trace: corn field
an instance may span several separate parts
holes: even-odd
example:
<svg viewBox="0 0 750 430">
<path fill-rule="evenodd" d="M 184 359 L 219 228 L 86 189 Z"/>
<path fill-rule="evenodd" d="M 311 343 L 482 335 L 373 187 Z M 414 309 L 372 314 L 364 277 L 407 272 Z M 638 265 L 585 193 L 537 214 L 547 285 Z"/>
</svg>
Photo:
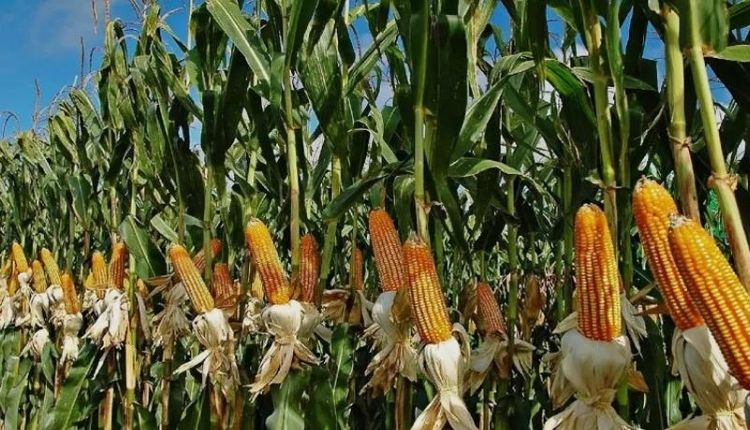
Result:
<svg viewBox="0 0 750 430">
<path fill-rule="evenodd" d="M 141 18 L 137 28 L 108 16 L 99 63 L 57 98 L 32 127 L 0 138 L 0 430 L 19 429 L 481 429 L 608 430 L 641 429 L 746 429 L 745 405 L 750 383 L 750 155 L 745 144 L 750 132 L 750 0 L 210 0 L 189 2 L 187 34 L 177 34 L 158 1 L 132 1 Z"/>
</svg>

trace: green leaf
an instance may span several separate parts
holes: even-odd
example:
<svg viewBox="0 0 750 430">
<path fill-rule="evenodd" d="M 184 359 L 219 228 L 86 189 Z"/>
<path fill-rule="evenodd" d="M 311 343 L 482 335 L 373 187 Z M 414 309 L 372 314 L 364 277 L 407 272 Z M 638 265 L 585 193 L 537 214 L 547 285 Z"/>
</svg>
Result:
<svg viewBox="0 0 750 430">
<path fill-rule="evenodd" d="M 29 385 L 28 376 L 33 363 L 31 359 L 27 358 L 20 361 L 17 371 L 13 376 L 12 381 L 12 385 L 9 386 L 10 390 L 8 390 L 5 411 L 5 416 L 3 421 L 4 429 L 11 430 L 16 430 L 24 419 L 24 417 L 21 413 L 21 403 L 24 399 L 24 393 Z"/>
<path fill-rule="evenodd" d="M 330 355 L 331 359 L 327 367 L 317 367 L 312 370 L 310 387 L 315 387 L 308 407 L 309 415 L 307 421 L 314 429 L 345 429 L 349 428 L 348 422 L 349 410 L 348 398 L 350 393 L 349 387 L 354 365 L 355 339 L 353 329 L 347 324 L 339 324 L 332 334 Z"/>
<path fill-rule="evenodd" d="M 82 175 L 70 175 L 66 177 L 68 185 L 73 198 L 73 208 L 76 216 L 86 229 L 89 223 L 88 205 L 91 200 L 92 188 L 90 182 Z"/>
<path fill-rule="evenodd" d="M 502 81 L 498 81 L 490 86 L 488 90 L 469 107 L 463 122 L 456 146 L 450 160 L 455 160 L 465 154 L 474 145 L 480 141 L 484 135 L 488 123 L 500 99 L 503 83 Z"/>
<path fill-rule="evenodd" d="M 304 38 L 304 36 L 317 6 L 319 0 L 291 0 L 290 15 L 286 40 L 288 44 L 285 48 L 285 61 L 288 67 L 294 64 Z"/>
<path fill-rule="evenodd" d="M 170 242 L 175 243 L 179 243 L 178 233 L 173 229 L 169 222 L 168 222 L 163 218 L 162 214 L 158 214 L 152 218 L 150 222 L 151 226 L 158 232 L 166 239 Z"/>
<path fill-rule="evenodd" d="M 380 57 L 381 53 L 394 44 L 398 35 L 398 28 L 395 21 L 391 21 L 382 32 L 378 34 L 373 43 L 358 59 L 354 64 L 349 71 L 349 78 L 345 92 L 350 93 L 362 80 L 366 78 Z"/>
<path fill-rule="evenodd" d="M 385 178 L 399 173 L 404 166 L 404 162 L 386 165 L 383 169 L 357 181 L 345 189 L 334 199 L 326 206 L 322 212 L 322 218 L 325 220 L 332 220 L 337 218 L 355 204 L 362 194 L 368 190 L 379 181 Z"/>
<path fill-rule="evenodd" d="M 198 430 L 211 428 L 210 409 L 210 399 L 206 389 L 202 389 L 196 398 L 186 409 L 185 416 L 179 423 L 177 427 L 178 430 Z"/>
<path fill-rule="evenodd" d="M 126 244 L 130 253 L 135 257 L 136 263 L 136 271 L 139 277 L 143 279 L 148 279 L 156 276 L 166 274 L 166 269 L 164 263 L 164 259 L 159 250 L 136 220 L 132 216 L 128 216 L 119 227 L 119 232 Z"/>
<path fill-rule="evenodd" d="M 268 430 L 303 430 L 305 426 L 301 404 L 303 395 L 308 386 L 309 375 L 307 371 L 299 370 L 292 370 L 281 385 L 273 385 L 272 392 L 274 411 L 265 421 L 266 426 Z"/>
<path fill-rule="evenodd" d="M 72 428 L 80 407 L 82 399 L 79 399 L 85 386 L 89 381 L 88 376 L 95 362 L 97 348 L 91 343 L 86 343 L 81 350 L 78 358 L 71 369 L 60 390 L 60 394 L 50 417 L 50 422 L 45 425 L 44 428 L 65 429 Z"/>
<path fill-rule="evenodd" d="M 724 60 L 740 62 L 750 62 L 750 45 L 741 44 L 743 45 L 735 45 L 729 46 L 725 48 L 721 51 L 712 55 L 712 57 Z"/>
</svg>

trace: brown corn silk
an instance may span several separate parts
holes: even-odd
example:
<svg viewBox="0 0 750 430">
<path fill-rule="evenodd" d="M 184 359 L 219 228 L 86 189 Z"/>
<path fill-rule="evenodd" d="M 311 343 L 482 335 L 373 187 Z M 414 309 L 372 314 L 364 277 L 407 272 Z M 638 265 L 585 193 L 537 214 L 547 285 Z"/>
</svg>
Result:
<svg viewBox="0 0 750 430">
<path fill-rule="evenodd" d="M 301 251 L 300 253 L 301 257 L 299 271 L 299 301 L 306 303 L 313 303 L 315 296 L 315 291 L 318 284 L 319 278 L 321 259 L 317 242 L 315 238 L 312 234 L 305 234 L 301 239 L 300 247 Z"/>
<path fill-rule="evenodd" d="M 434 344 L 449 340 L 452 335 L 452 326 L 435 265 L 430 249 L 424 242 L 414 236 L 405 243 L 403 250 L 404 257 L 406 262 L 409 285 L 409 295 L 417 330 L 421 338 L 425 343 Z"/>
<path fill-rule="evenodd" d="M 54 285 L 61 285 L 61 281 L 60 270 L 55 257 L 49 249 L 43 248 L 40 253 L 42 262 L 44 266 L 46 273 L 50 283 Z"/>
<path fill-rule="evenodd" d="M 202 314 L 215 308 L 214 300 L 209 291 L 200 273 L 193 262 L 188 252 L 181 245 L 172 245 L 169 250 L 169 254 L 170 260 L 184 287 L 196 312 Z"/>
<path fill-rule="evenodd" d="M 392 219 L 384 209 L 377 208 L 371 211 L 368 219 L 370 235 L 375 262 L 382 290 L 386 292 L 391 291 L 396 291 L 403 287 L 408 285 L 408 281 L 404 259 L 404 253 L 399 236 Z"/>
<path fill-rule="evenodd" d="M 680 216 L 673 216 L 670 221 L 669 242 L 675 262 L 690 295 L 718 344 L 732 374 L 744 389 L 750 389 L 750 297 L 732 268 L 710 235 L 696 221 Z"/>
<path fill-rule="evenodd" d="M 575 244 L 576 282 L 577 290 L 576 297 L 578 329 L 586 337 L 592 340 L 609 342 L 621 335 L 621 315 L 619 285 L 619 276 L 610 232 L 605 214 L 597 205 L 587 204 L 580 208 L 575 217 Z"/>
<path fill-rule="evenodd" d="M 702 325 L 704 321 L 698 309 L 691 299 L 670 250 L 668 236 L 670 216 L 679 213 L 676 204 L 669 193 L 657 182 L 643 178 L 637 183 L 633 196 L 633 211 L 640 238 L 651 270 L 663 294 L 667 307 L 676 326 L 683 331 Z"/>
<path fill-rule="evenodd" d="M 260 276 L 266 298 L 270 303 L 275 305 L 288 303 L 291 297 L 291 289 L 289 281 L 283 269 L 276 249 L 269 231 L 264 223 L 257 219 L 252 219 L 248 224 L 245 231 L 246 240 L 252 259 L 254 265 Z"/>
</svg>

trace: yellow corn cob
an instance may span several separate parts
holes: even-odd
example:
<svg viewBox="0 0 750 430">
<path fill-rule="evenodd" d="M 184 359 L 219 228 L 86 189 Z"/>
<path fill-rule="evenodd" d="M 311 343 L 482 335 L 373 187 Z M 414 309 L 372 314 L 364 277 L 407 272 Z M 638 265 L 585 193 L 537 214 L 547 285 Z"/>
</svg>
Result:
<svg viewBox="0 0 750 430">
<path fill-rule="evenodd" d="M 18 273 L 14 270 L 13 271 L 12 269 L 10 278 L 8 282 L 8 287 L 7 287 L 9 295 L 12 296 L 17 292 L 19 285 L 17 277 L 18 277 Z"/>
<path fill-rule="evenodd" d="M 93 272 L 89 272 L 85 280 L 84 281 L 84 288 L 88 289 L 95 290 L 95 285 Z"/>
<path fill-rule="evenodd" d="M 14 241 L 12 245 L 12 254 L 16 269 L 17 272 L 20 273 L 26 272 L 29 268 L 28 263 L 26 258 L 22 247 L 18 243 Z"/>
<path fill-rule="evenodd" d="M 6 260 L 0 271 L 0 277 L 10 277 L 11 274 L 13 269 L 13 265 L 12 258 Z"/>
<path fill-rule="evenodd" d="M 195 266 L 188 253 L 182 246 L 173 244 L 168 251 L 170 259 L 175 270 L 179 276 L 196 312 L 201 313 L 205 313 L 215 308 L 213 299 L 201 275 Z"/>
<path fill-rule="evenodd" d="M 253 262 L 260 276 L 267 300 L 272 304 L 284 304 L 290 301 L 291 294 L 289 281 L 283 269 L 276 249 L 274 245 L 270 234 L 264 223 L 257 219 L 252 219 L 248 224 L 245 231 L 246 240 Z"/>
<path fill-rule="evenodd" d="M 34 288 L 37 293 L 42 293 L 46 291 L 47 287 L 47 283 L 43 267 L 41 262 L 35 259 L 32 263 L 32 272 L 33 278 Z"/>
<path fill-rule="evenodd" d="M 109 288 L 109 279 L 107 265 L 106 261 L 102 253 L 96 250 L 91 257 L 91 264 L 93 276 L 93 288 L 98 290 Z"/>
<path fill-rule="evenodd" d="M 234 287 L 227 263 L 216 263 L 214 266 L 212 283 L 213 291 L 214 298 L 227 297 L 234 295 Z"/>
<path fill-rule="evenodd" d="M 41 259 L 43 263 L 49 280 L 51 284 L 56 285 L 61 285 L 61 280 L 59 267 L 55 258 L 51 251 L 44 247 L 41 251 Z"/>
<path fill-rule="evenodd" d="M 375 209 L 369 213 L 369 228 L 374 257 L 382 291 L 395 291 L 407 285 L 408 280 L 405 267 L 404 256 L 399 237 L 393 222 L 387 212 L 383 209 Z"/>
<path fill-rule="evenodd" d="M 597 205 L 584 205 L 578 211 L 575 221 L 575 254 L 577 292 L 576 296 L 578 328 L 583 335 L 590 339 L 600 341 L 610 341 L 621 335 L 621 317 L 618 270 L 607 220 L 602 210 Z"/>
<path fill-rule="evenodd" d="M 353 254 L 353 267 L 351 271 L 351 276 L 353 277 L 354 289 L 361 292 L 364 288 L 364 258 L 362 250 L 358 247 L 355 247 Z"/>
<path fill-rule="evenodd" d="M 203 248 L 201 248 L 195 255 L 192 260 L 194 264 L 200 273 L 203 273 L 205 270 L 206 261 Z M 212 261 L 221 253 L 222 249 L 222 242 L 218 239 L 211 239 L 210 244 L 212 255 Z"/>
<path fill-rule="evenodd" d="M 690 295 L 716 340 L 733 376 L 737 379 L 743 388 L 750 389 L 750 296 L 710 235 L 696 221 L 676 215 L 671 218 L 668 239 L 675 262 Z"/>
<path fill-rule="evenodd" d="M 63 294 L 63 298 L 65 309 L 68 314 L 75 314 L 80 312 L 79 300 L 72 277 L 66 273 L 62 275 L 60 284 L 62 289 Z"/>
<path fill-rule="evenodd" d="M 146 284 L 142 279 L 138 279 L 136 282 L 136 288 L 141 297 L 145 299 L 148 298 L 149 294 L 148 288 Z"/>
<path fill-rule="evenodd" d="M 299 298 L 301 302 L 312 303 L 315 297 L 315 292 L 318 284 L 321 260 L 317 241 L 312 234 L 306 234 L 301 239 L 300 250 L 301 258 L 299 272 L 299 280 L 300 294 Z"/>
<path fill-rule="evenodd" d="M 633 194 L 633 211 L 640 238 L 650 267 L 663 294 L 668 309 L 677 327 L 683 331 L 704 324 L 704 320 L 689 295 L 682 278 L 679 273 L 670 250 L 668 241 L 669 217 L 678 213 L 677 206 L 668 192 L 660 185 L 654 181 L 643 178 L 639 181 Z"/>
<path fill-rule="evenodd" d="M 439 281 L 437 271 L 430 250 L 426 244 L 414 235 L 404 244 L 403 253 L 407 268 L 409 287 L 409 293 L 413 314 L 415 318 L 417 330 L 422 340 L 430 345 L 448 340 L 452 334 L 452 328 L 442 289 Z"/>
<path fill-rule="evenodd" d="M 122 290 L 125 276 L 125 263 L 128 258 L 128 251 L 126 245 L 122 242 L 118 242 L 113 246 L 111 259 L 109 265 L 109 279 L 113 288 L 120 290 Z"/>
<path fill-rule="evenodd" d="M 502 334 L 506 333 L 506 329 L 505 324 L 501 310 L 494 294 L 491 288 L 487 283 L 479 282 L 476 289 L 477 299 L 477 312 L 478 326 L 485 337 L 492 334 Z"/>
</svg>

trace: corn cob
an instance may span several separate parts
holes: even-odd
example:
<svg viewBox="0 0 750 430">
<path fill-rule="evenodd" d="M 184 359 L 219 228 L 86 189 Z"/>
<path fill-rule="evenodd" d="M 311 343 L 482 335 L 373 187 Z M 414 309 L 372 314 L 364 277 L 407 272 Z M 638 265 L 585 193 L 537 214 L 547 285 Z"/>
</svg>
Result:
<svg viewBox="0 0 750 430">
<path fill-rule="evenodd" d="M 95 285 L 93 272 L 89 272 L 85 280 L 84 281 L 84 288 L 94 290 L 96 290 Z"/>
<path fill-rule="evenodd" d="M 2 267 L 0 271 L 0 277 L 2 277 L 6 278 L 10 276 L 12 274 L 13 266 L 12 258 L 5 260 L 5 262 Z"/>
<path fill-rule="evenodd" d="M 290 301 L 291 294 L 289 281 L 283 269 L 276 249 L 273 243 L 270 233 L 264 223 L 257 219 L 252 219 L 248 224 L 245 231 L 246 240 L 253 262 L 260 276 L 267 300 L 272 304 L 284 304 Z"/>
<path fill-rule="evenodd" d="M 18 243 L 14 241 L 12 245 L 12 252 L 13 260 L 15 264 L 17 273 L 21 273 L 26 272 L 29 268 L 28 263 L 26 258 L 22 247 Z"/>
<path fill-rule="evenodd" d="M 215 307 L 213 298 L 210 293 L 200 273 L 191 259 L 187 251 L 180 245 L 173 244 L 168 251 L 170 259 L 175 270 L 179 276 L 196 312 L 201 314 L 210 311 Z"/>
<path fill-rule="evenodd" d="M 195 255 L 192 260 L 194 264 L 200 273 L 203 273 L 205 270 L 206 261 L 204 251 L 202 247 Z M 212 239 L 210 242 L 210 246 L 212 254 L 212 261 L 221 253 L 222 249 L 222 242 L 218 239 Z"/>
<path fill-rule="evenodd" d="M 491 288 L 487 283 L 479 282 L 476 289 L 477 299 L 477 318 L 478 326 L 485 337 L 492 334 L 502 334 L 506 333 L 506 329 L 505 324 L 501 310 L 494 294 Z"/>
<path fill-rule="evenodd" d="M 678 213 L 677 207 L 671 196 L 662 186 L 655 182 L 644 178 L 639 181 L 633 194 L 633 210 L 640 237 L 647 257 L 648 263 L 664 296 L 667 307 L 677 327 L 683 331 L 704 324 L 703 318 L 695 305 L 689 296 L 683 280 L 679 273 L 669 247 L 668 233 L 670 216 Z"/>
<path fill-rule="evenodd" d="M 62 289 L 63 294 L 63 298 L 65 309 L 68 314 L 76 314 L 80 311 L 80 307 L 79 300 L 72 277 L 66 273 L 62 275 L 60 284 Z"/>
<path fill-rule="evenodd" d="M 18 274 L 14 269 L 11 274 L 11 276 L 8 282 L 8 288 L 7 286 L 8 294 L 11 296 L 15 295 L 18 289 L 19 285 L 17 277 L 18 277 Z"/>
<path fill-rule="evenodd" d="M 93 276 L 93 289 L 106 289 L 109 285 L 109 277 L 106 260 L 101 252 L 95 251 L 92 256 L 91 261 L 92 270 Z"/>
<path fill-rule="evenodd" d="M 606 217 L 601 209 L 595 205 L 584 205 L 578 211 L 575 221 L 575 255 L 577 292 L 576 296 L 578 329 L 586 337 L 593 340 L 608 342 L 621 335 L 621 316 L 619 286 L 619 279 L 613 246 Z"/>
<path fill-rule="evenodd" d="M 300 301 L 307 303 L 312 303 L 315 296 L 315 291 L 318 284 L 321 260 L 317 241 L 312 234 L 307 234 L 302 237 L 300 246 L 301 250 L 301 256 L 299 273 Z"/>
<path fill-rule="evenodd" d="M 394 224 L 387 212 L 383 209 L 375 209 L 369 213 L 369 227 L 374 257 L 380 281 L 381 288 L 386 292 L 391 291 L 395 291 L 407 285 L 408 280 L 405 267 L 404 256 L 399 237 Z"/>
<path fill-rule="evenodd" d="M 733 270 L 710 235 L 696 221 L 676 215 L 670 219 L 669 243 L 675 262 L 690 295 L 718 344 L 732 374 L 743 388 L 750 389 L 750 337 L 748 332 L 750 325 L 750 297 Z"/>
<path fill-rule="evenodd" d="M 47 283 L 43 267 L 41 262 L 37 260 L 33 260 L 31 265 L 32 269 L 32 274 L 33 278 L 34 288 L 37 293 L 42 293 L 46 291 L 47 287 Z"/>
<path fill-rule="evenodd" d="M 113 246 L 111 259 L 109 265 L 109 277 L 112 287 L 119 290 L 123 289 L 125 274 L 125 263 L 128 258 L 128 250 L 126 246 L 123 242 L 118 242 Z"/>
<path fill-rule="evenodd" d="M 353 253 L 353 266 L 351 271 L 351 275 L 353 278 L 353 286 L 355 290 L 359 291 L 363 291 L 364 287 L 364 256 L 362 251 L 359 247 L 355 247 Z"/>
<path fill-rule="evenodd" d="M 441 286 L 438 277 L 436 268 L 430 250 L 426 244 L 414 235 L 404 244 L 403 252 L 406 263 L 409 283 L 409 293 L 413 313 L 415 317 L 417 330 L 422 340 L 430 345 L 448 340 L 452 334 L 452 327 Z"/>
<path fill-rule="evenodd" d="M 218 307 L 233 307 L 235 300 L 239 295 L 235 288 L 227 263 L 218 263 L 214 265 L 213 277 L 212 282 L 214 298 Z"/>
<path fill-rule="evenodd" d="M 45 270 L 48 278 L 51 284 L 56 285 L 61 285 L 61 280 L 59 267 L 55 258 L 51 251 L 44 247 L 41 251 L 41 259 L 44 265 Z"/>
</svg>

